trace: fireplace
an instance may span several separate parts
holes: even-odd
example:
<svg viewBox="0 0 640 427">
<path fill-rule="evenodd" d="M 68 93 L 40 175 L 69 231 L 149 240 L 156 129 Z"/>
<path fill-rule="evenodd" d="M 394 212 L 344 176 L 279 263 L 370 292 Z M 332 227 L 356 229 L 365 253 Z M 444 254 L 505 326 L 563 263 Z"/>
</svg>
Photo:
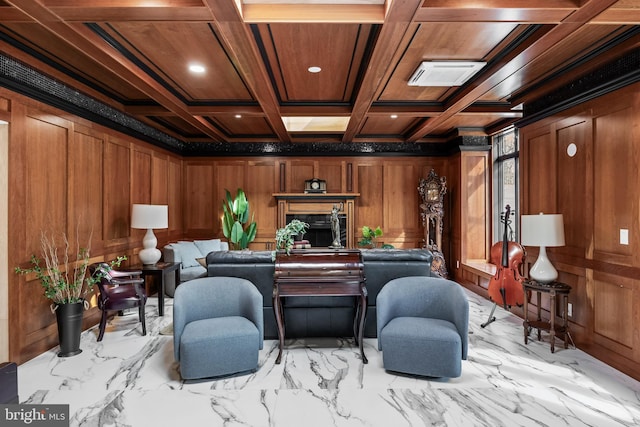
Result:
<svg viewBox="0 0 640 427">
<path fill-rule="evenodd" d="M 277 193 L 273 195 L 276 199 L 278 204 L 278 228 L 283 227 L 295 218 L 310 224 L 309 231 L 304 235 L 304 239 L 310 241 L 312 247 L 329 247 L 333 242 L 331 227 L 331 213 L 333 206 L 343 203 L 343 208 L 338 215 L 341 235 L 341 244 L 347 248 L 355 248 L 354 218 L 355 204 L 355 198 L 360 195 L 356 193 Z"/>
<path fill-rule="evenodd" d="M 304 235 L 304 239 L 309 241 L 312 247 L 327 247 L 331 245 L 333 241 L 333 236 L 331 228 L 331 214 L 286 214 L 286 222 L 288 223 L 295 218 L 309 224 L 308 230 Z M 347 238 L 346 214 L 339 214 L 338 216 L 341 236 L 340 241 L 344 246 Z"/>
</svg>

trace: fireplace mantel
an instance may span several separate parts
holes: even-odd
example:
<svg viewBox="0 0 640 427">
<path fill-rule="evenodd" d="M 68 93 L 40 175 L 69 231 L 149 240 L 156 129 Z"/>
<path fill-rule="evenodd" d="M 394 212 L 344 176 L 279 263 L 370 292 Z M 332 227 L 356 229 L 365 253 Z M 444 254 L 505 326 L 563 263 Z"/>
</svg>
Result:
<svg viewBox="0 0 640 427">
<path fill-rule="evenodd" d="M 355 216 L 355 199 L 361 194 L 357 193 L 274 193 L 273 196 L 276 200 L 278 205 L 278 228 L 286 226 L 286 215 L 330 214 L 334 204 L 343 203 L 344 207 L 343 212 L 346 216 L 346 242 L 342 243 L 348 248 L 355 248 L 354 220 Z"/>
<path fill-rule="evenodd" d="M 300 199 L 305 200 L 342 200 L 340 201 L 351 200 L 356 198 L 361 194 L 357 193 L 274 193 L 273 196 L 277 200 L 296 200 Z"/>
</svg>

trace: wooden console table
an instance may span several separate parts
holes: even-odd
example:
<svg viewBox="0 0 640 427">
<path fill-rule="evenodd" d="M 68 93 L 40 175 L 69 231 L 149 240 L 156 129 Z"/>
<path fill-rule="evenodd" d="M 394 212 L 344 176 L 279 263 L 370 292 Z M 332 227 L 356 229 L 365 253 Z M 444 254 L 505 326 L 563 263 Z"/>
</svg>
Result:
<svg viewBox="0 0 640 427">
<path fill-rule="evenodd" d="M 541 338 L 541 329 L 550 332 L 550 347 L 552 354 L 555 349 L 554 345 L 556 330 L 563 335 L 564 341 L 564 349 L 568 348 L 568 340 L 570 336 L 568 325 L 568 298 L 571 288 L 569 285 L 557 282 L 552 282 L 548 284 L 542 284 L 532 280 L 526 280 L 522 283 L 525 295 L 524 302 L 524 320 L 523 324 L 524 330 L 524 343 L 528 343 L 529 332 L 531 328 L 536 328 L 539 342 Z M 527 291 L 532 291 L 537 293 L 537 318 L 534 322 L 529 320 Z M 550 318 L 548 322 L 541 319 L 541 293 L 547 293 L 550 297 Z M 562 326 L 557 329 L 555 325 L 556 311 L 556 295 L 562 296 Z"/>
<path fill-rule="evenodd" d="M 354 338 L 359 347 L 363 363 L 368 363 L 363 347 L 363 335 L 367 304 L 367 292 L 363 270 L 363 266 L 360 250 L 348 250 L 314 249 L 306 250 L 292 251 L 290 255 L 283 253 L 277 253 L 276 260 L 273 293 L 273 306 L 278 330 L 279 342 L 279 352 L 275 363 L 280 364 L 283 350 L 285 334 L 284 313 L 281 301 L 281 297 L 312 296 L 353 296 L 357 298 L 357 308 L 354 320 Z"/>
</svg>

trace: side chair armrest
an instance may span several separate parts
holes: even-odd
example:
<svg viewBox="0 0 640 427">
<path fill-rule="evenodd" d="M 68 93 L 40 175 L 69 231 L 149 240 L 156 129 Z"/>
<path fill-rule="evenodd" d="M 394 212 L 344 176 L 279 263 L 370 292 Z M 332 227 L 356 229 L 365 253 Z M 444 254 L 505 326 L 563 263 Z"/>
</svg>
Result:
<svg viewBox="0 0 640 427">
<path fill-rule="evenodd" d="M 138 270 L 126 271 L 115 270 L 111 270 L 110 269 L 109 274 L 112 278 L 125 277 L 136 276 L 140 276 L 142 275 L 142 271 Z"/>
<path fill-rule="evenodd" d="M 116 285 L 140 284 L 144 283 L 144 279 L 140 278 L 135 278 L 121 279 L 113 278 L 110 282 L 111 284 Z"/>
</svg>

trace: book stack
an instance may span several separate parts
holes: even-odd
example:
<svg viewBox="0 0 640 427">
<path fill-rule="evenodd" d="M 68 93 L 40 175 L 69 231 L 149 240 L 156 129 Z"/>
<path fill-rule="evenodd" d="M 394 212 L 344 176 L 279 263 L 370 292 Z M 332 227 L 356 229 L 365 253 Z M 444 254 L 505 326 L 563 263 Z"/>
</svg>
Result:
<svg viewBox="0 0 640 427">
<path fill-rule="evenodd" d="M 307 249 L 311 248 L 311 245 L 309 241 L 307 240 L 298 240 L 300 241 L 294 241 L 293 248 L 294 249 Z"/>
</svg>

